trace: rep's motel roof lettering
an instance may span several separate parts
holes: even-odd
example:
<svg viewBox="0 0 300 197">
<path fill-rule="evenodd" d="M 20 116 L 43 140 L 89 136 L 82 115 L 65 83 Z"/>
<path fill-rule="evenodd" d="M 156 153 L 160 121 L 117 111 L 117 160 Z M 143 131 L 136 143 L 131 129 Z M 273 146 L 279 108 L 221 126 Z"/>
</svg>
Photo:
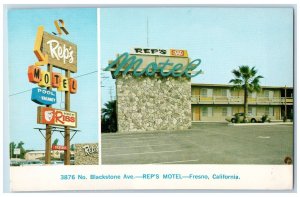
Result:
<svg viewBox="0 0 300 197">
<path fill-rule="evenodd" d="M 126 52 L 120 55 L 117 55 L 116 59 L 112 61 L 109 61 L 109 65 L 103 70 L 107 71 L 111 71 L 114 78 L 120 74 L 125 75 L 129 72 L 133 74 L 133 76 L 138 77 L 144 75 L 149 76 L 153 76 L 157 73 L 164 77 L 172 76 L 173 77 L 179 77 L 183 76 L 189 78 L 191 78 L 203 73 L 202 70 L 195 70 L 201 63 L 201 59 L 196 59 L 192 61 L 187 57 L 187 50 L 175 50 L 176 53 L 171 51 L 175 49 L 166 50 L 162 49 L 149 49 L 145 50 L 140 48 L 136 48 L 140 50 L 136 50 L 130 54 Z"/>
</svg>

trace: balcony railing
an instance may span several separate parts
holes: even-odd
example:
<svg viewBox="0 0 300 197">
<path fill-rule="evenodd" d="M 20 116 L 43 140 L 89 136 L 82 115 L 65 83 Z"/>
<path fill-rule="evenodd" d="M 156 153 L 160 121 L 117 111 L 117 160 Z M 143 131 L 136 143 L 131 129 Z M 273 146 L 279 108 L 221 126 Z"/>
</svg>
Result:
<svg viewBox="0 0 300 197">
<path fill-rule="evenodd" d="M 244 102 L 244 97 L 242 96 L 233 96 L 229 97 L 223 96 L 216 96 L 208 97 L 196 95 L 192 95 L 191 100 L 192 104 L 243 104 Z M 263 105 L 285 105 L 285 103 L 288 105 L 293 105 L 293 98 L 291 97 L 275 97 L 271 98 L 267 97 L 262 97 L 250 98 L 249 96 L 248 100 L 248 104 Z"/>
</svg>

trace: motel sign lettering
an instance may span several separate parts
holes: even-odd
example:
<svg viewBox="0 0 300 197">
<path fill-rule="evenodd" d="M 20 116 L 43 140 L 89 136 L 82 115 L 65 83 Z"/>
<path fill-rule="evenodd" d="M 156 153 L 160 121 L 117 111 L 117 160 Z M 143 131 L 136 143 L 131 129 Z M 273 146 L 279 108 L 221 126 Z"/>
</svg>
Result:
<svg viewBox="0 0 300 197">
<path fill-rule="evenodd" d="M 183 57 L 188 57 L 188 55 L 187 50 L 169 49 L 170 50 L 163 49 L 159 49 L 141 48 L 132 48 L 130 54 L 145 55 L 151 55 L 166 56 Z"/>
<path fill-rule="evenodd" d="M 49 107 L 38 107 L 37 123 L 41 124 L 45 124 L 61 126 L 77 127 L 77 113 L 75 112 L 65 111 Z"/>
<path fill-rule="evenodd" d="M 85 156 L 88 156 L 94 153 L 97 153 L 98 151 L 98 146 L 83 145 L 85 146 L 81 147 L 84 149 Z"/>
<path fill-rule="evenodd" d="M 64 43 L 62 48 L 62 46 L 60 46 L 60 43 L 56 40 L 50 40 L 46 43 L 49 45 L 50 49 L 50 53 L 52 58 L 56 58 L 59 62 L 62 58 L 65 65 L 67 59 L 68 61 L 68 63 L 73 63 L 74 58 L 73 55 L 74 50 L 73 52 L 71 45 L 68 49 Z"/>
<path fill-rule="evenodd" d="M 32 92 L 31 100 L 38 104 L 45 105 L 51 105 L 56 103 L 56 92 L 54 91 L 49 90 L 40 88 L 34 88 L 33 87 Z"/>
<path fill-rule="evenodd" d="M 134 55 L 129 56 L 129 54 L 128 53 L 124 53 L 118 57 L 113 62 L 109 64 L 110 65 L 103 70 L 107 71 L 114 70 L 113 76 L 114 74 L 115 78 L 121 71 L 123 75 L 126 75 L 129 71 L 133 70 L 133 76 L 138 77 L 139 77 L 145 74 L 147 76 L 153 76 L 158 72 L 164 77 L 172 76 L 175 77 L 179 77 L 186 76 L 187 78 L 191 78 L 196 76 L 202 73 L 202 70 L 197 71 L 195 74 L 189 74 L 194 70 L 200 65 L 201 61 L 200 59 L 196 59 L 192 61 L 189 63 L 184 67 L 184 65 L 180 63 L 174 65 L 169 59 L 165 59 L 167 61 L 158 63 L 154 62 L 149 63 L 142 71 L 138 71 L 140 66 L 143 62 L 143 59 L 139 58 L 138 58 Z M 172 66 L 172 68 L 169 72 L 164 69 L 169 66 Z"/>
<path fill-rule="evenodd" d="M 33 83 L 37 83 L 40 87 L 50 87 L 57 88 L 58 91 L 69 91 L 71 94 L 75 94 L 77 91 L 77 80 L 73 78 L 68 78 L 63 76 L 59 73 L 44 71 L 38 66 L 33 65 L 28 67 L 28 77 L 29 81 Z"/>
</svg>

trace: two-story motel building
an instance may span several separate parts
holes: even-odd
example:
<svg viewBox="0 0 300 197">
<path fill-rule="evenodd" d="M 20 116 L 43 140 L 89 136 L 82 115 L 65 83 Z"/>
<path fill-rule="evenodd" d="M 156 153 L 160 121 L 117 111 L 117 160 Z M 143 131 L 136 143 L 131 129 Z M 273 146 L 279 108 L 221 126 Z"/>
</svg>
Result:
<svg viewBox="0 0 300 197">
<path fill-rule="evenodd" d="M 244 94 L 243 90 L 238 91 L 236 90 L 231 90 L 232 85 L 216 84 L 192 84 L 192 97 L 191 101 L 192 107 L 192 121 L 225 121 L 226 116 L 231 116 L 236 113 L 244 112 Z M 253 93 L 249 95 L 248 100 L 249 107 L 248 108 L 249 113 L 255 116 L 260 116 L 267 115 L 273 120 L 282 120 L 285 115 L 285 110 L 288 119 L 292 118 L 293 114 L 293 87 L 284 87 L 262 86 L 262 91 L 258 93 Z"/>
</svg>

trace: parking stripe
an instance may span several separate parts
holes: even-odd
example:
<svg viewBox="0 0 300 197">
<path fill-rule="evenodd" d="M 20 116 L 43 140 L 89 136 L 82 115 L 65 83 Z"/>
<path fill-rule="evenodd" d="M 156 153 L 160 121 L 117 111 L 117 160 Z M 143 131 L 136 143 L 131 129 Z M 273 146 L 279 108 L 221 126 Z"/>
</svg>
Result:
<svg viewBox="0 0 300 197">
<path fill-rule="evenodd" d="M 148 154 L 153 154 L 168 153 L 177 152 L 181 152 L 184 150 L 177 150 L 173 151 L 165 151 L 151 152 L 134 153 L 117 154 L 111 155 L 104 155 L 102 156 L 109 157 L 120 156 L 129 155 L 133 155 Z"/>
<path fill-rule="evenodd" d="M 118 138 L 106 138 L 105 141 L 116 140 L 122 140 L 131 139 L 129 140 L 133 139 L 134 140 L 145 139 L 158 138 L 155 136 L 151 137 L 153 136 L 149 137 L 142 137 L 136 138 L 138 137 L 128 138 L 120 138 L 122 137 Z"/>
<path fill-rule="evenodd" d="M 166 146 L 175 145 L 173 144 L 159 144 L 155 145 L 156 144 L 152 145 L 148 145 L 134 146 L 126 146 L 116 147 L 112 147 L 102 148 L 102 150 L 107 149 L 114 149 L 117 148 L 115 149 L 120 148 L 134 148 L 143 147 L 147 147 L 162 146 Z"/>
<path fill-rule="evenodd" d="M 145 142 L 146 141 L 121 141 L 117 143 L 120 144 L 132 144 L 134 143 L 139 144 L 143 143 L 141 144 L 145 144 Z M 107 141 L 101 143 L 102 147 L 105 146 L 109 146 L 113 144 L 115 144 L 115 142 L 105 142 Z M 156 144 L 158 140 L 156 139 L 151 139 L 147 141 L 146 142 L 152 144 L 150 143 L 156 142 Z M 170 142 L 170 139 L 169 140 Z"/>
<path fill-rule="evenodd" d="M 195 162 L 200 160 L 182 160 L 180 161 L 170 161 L 166 162 L 152 163 L 153 164 L 167 164 L 178 163 L 191 162 Z"/>
</svg>

